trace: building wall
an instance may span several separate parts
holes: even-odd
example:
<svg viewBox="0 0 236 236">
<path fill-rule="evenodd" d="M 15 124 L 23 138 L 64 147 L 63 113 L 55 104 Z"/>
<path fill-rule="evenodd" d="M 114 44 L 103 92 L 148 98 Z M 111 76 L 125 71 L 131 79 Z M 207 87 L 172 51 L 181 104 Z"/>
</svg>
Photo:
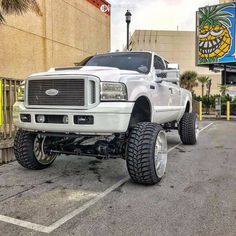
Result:
<svg viewBox="0 0 236 236">
<path fill-rule="evenodd" d="M 100 52 L 105 52 L 110 50 L 110 16 L 85 0 L 38 0 L 42 13 L 41 17 L 32 12 L 27 13 L 23 16 L 17 16 L 13 15 L 6 17 L 7 23 L 0 25 L 0 76 L 23 79 L 28 75 L 34 72 L 44 71 L 51 67 L 66 66 L 70 66 L 88 56 Z"/>
<path fill-rule="evenodd" d="M 224 3 L 235 2 L 236 0 L 219 0 L 219 3 Z"/>
<path fill-rule="evenodd" d="M 169 61 L 173 63 L 178 63 L 180 66 L 180 72 L 182 73 L 187 70 L 192 70 L 196 71 L 200 75 L 204 75 L 209 76 L 212 81 L 211 94 L 219 94 L 218 86 L 221 82 L 221 77 L 219 73 L 215 73 L 211 72 L 208 68 L 198 67 L 195 66 L 195 32 L 187 31 L 174 31 L 136 30 L 131 38 L 131 47 L 133 51 L 146 50 L 154 51 Z M 201 83 L 200 85 L 194 89 L 196 94 L 201 95 Z"/>
</svg>

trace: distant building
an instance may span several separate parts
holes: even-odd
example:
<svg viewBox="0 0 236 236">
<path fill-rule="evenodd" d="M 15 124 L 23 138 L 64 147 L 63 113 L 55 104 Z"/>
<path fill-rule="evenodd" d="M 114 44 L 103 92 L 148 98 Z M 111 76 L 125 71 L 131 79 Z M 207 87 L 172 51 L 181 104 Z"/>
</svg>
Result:
<svg viewBox="0 0 236 236">
<path fill-rule="evenodd" d="M 223 3 L 236 2 L 236 0 L 219 0 L 219 3 Z"/>
<path fill-rule="evenodd" d="M 200 75 L 209 76 L 212 81 L 211 94 L 219 94 L 218 84 L 221 84 L 221 74 L 212 72 L 207 68 L 197 67 L 195 65 L 195 32 L 189 31 L 172 31 L 150 30 L 136 30 L 131 38 L 130 45 L 131 50 L 135 51 L 142 50 L 148 50 L 153 51 L 157 53 L 165 58 L 169 61 L 173 63 L 178 63 L 180 66 L 180 72 L 182 73 L 187 70 L 192 70 L 196 71 Z M 196 94 L 201 95 L 201 86 L 200 82 L 198 87 L 194 88 Z"/>
<path fill-rule="evenodd" d="M 44 71 L 51 67 L 66 66 L 70 66 L 88 56 L 97 52 L 106 52 L 110 50 L 110 10 L 109 3 L 104 0 L 38 0 L 42 13 L 42 17 L 30 12 L 23 16 L 19 16 L 11 15 L 6 18 L 7 23 L 0 25 L 0 76 L 9 77 L 19 79 L 23 79 L 28 75 L 34 72 Z"/>
</svg>

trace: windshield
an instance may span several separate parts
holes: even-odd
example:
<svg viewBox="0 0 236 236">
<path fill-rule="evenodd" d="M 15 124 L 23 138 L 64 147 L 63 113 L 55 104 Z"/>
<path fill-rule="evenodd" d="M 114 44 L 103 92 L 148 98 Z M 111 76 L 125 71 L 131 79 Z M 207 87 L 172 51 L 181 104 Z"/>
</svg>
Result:
<svg viewBox="0 0 236 236">
<path fill-rule="evenodd" d="M 92 56 L 94 57 L 87 58 L 77 65 L 82 66 L 100 66 L 113 67 L 124 70 L 131 70 L 146 74 L 149 73 L 150 69 L 151 61 L 151 53 L 145 52 L 135 52 L 131 53 L 113 53 L 98 55 Z"/>
</svg>

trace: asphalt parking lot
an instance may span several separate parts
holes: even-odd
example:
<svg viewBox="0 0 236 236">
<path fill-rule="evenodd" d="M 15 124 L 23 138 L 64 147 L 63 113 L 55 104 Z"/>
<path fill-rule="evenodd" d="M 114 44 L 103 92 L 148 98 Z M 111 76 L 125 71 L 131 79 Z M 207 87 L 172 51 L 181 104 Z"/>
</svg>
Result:
<svg viewBox="0 0 236 236">
<path fill-rule="evenodd" d="M 176 132 L 168 133 L 168 146 L 169 150 L 167 168 L 164 178 L 157 186 L 143 186 L 132 183 L 128 177 L 125 161 L 120 159 L 100 161 L 94 158 L 71 156 L 59 157 L 50 168 L 40 171 L 31 171 L 23 168 L 15 162 L 7 165 L 0 166 L 0 235 L 18 236 L 35 235 L 165 235 L 215 235 L 236 235 L 236 126 L 236 122 L 218 121 L 204 121 L 200 123 L 202 130 L 200 134 L 198 144 L 193 146 L 184 146 L 180 144 L 180 140 Z"/>
</svg>

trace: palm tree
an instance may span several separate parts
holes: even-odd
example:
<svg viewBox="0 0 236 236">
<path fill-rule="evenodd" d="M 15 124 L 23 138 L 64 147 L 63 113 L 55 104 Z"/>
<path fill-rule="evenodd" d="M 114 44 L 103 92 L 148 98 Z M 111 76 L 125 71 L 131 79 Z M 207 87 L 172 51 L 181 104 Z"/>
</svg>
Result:
<svg viewBox="0 0 236 236">
<path fill-rule="evenodd" d="M 25 13 L 29 10 L 33 10 L 35 12 L 40 15 L 42 14 L 40 10 L 39 6 L 36 0 L 0 0 L 0 24 L 5 22 L 5 15 L 12 14 L 14 14 L 21 15 Z"/>
<path fill-rule="evenodd" d="M 228 91 L 229 86 L 227 85 L 218 85 L 220 92 L 222 96 L 225 96 L 227 91 Z"/>
<path fill-rule="evenodd" d="M 198 83 L 196 82 L 198 73 L 194 71 L 185 71 L 182 75 L 181 73 L 180 79 L 180 83 L 181 87 L 182 87 L 192 92 L 193 92 L 193 87 L 199 86 L 198 85 Z"/>
<path fill-rule="evenodd" d="M 202 98 L 204 95 L 204 85 L 208 82 L 209 78 L 208 76 L 200 76 L 196 78 L 198 79 L 197 80 L 201 83 L 202 87 Z"/>
</svg>

